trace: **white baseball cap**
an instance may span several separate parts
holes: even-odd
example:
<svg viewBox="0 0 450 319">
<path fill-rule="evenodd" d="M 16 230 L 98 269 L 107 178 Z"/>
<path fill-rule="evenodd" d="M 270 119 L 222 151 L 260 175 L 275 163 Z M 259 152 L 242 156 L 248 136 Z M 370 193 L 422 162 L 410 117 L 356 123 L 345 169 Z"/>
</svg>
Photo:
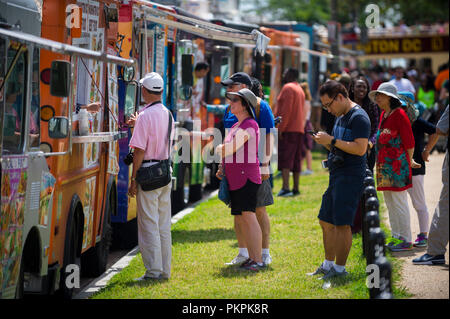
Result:
<svg viewBox="0 0 450 319">
<path fill-rule="evenodd" d="M 159 74 L 155 72 L 150 72 L 152 73 L 148 73 L 138 82 L 142 85 L 148 90 L 154 92 L 162 92 L 164 87 L 164 82 L 162 78 Z"/>
</svg>

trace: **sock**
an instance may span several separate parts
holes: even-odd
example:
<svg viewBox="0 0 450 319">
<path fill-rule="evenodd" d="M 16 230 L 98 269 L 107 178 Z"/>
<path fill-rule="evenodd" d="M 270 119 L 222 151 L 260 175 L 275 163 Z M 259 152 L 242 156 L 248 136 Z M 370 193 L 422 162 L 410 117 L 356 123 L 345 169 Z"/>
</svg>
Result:
<svg viewBox="0 0 450 319">
<path fill-rule="evenodd" d="M 341 272 L 345 271 L 345 266 L 341 266 L 341 265 L 334 264 L 334 268 L 337 272 Z"/>
<path fill-rule="evenodd" d="M 262 255 L 270 255 L 269 250 L 269 248 L 265 249 L 263 247 L 262 251 Z"/>
<path fill-rule="evenodd" d="M 328 271 L 329 270 L 333 267 L 334 263 L 334 261 L 330 261 L 325 259 L 323 263 L 322 264 L 323 268 Z"/>
<path fill-rule="evenodd" d="M 239 248 L 239 255 L 243 256 L 248 258 L 249 256 L 247 248 Z"/>
</svg>

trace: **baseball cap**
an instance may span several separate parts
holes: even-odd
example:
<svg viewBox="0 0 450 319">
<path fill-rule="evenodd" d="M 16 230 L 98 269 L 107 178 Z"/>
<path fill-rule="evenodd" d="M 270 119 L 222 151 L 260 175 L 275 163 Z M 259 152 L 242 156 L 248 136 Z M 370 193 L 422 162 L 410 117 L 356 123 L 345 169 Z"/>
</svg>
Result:
<svg viewBox="0 0 450 319">
<path fill-rule="evenodd" d="M 253 86 L 252 85 L 252 82 L 250 77 L 247 73 L 243 72 L 238 72 L 234 74 L 233 74 L 230 78 L 224 81 L 221 81 L 221 84 L 225 86 L 227 86 L 236 83 L 240 83 L 245 84 L 249 87 Z"/>
<path fill-rule="evenodd" d="M 164 86 L 164 82 L 162 78 L 159 74 L 155 72 L 150 72 L 152 73 L 148 73 L 138 82 L 148 90 L 152 92 L 156 92 L 158 93 L 163 91 Z"/>
<path fill-rule="evenodd" d="M 247 110 L 251 116 L 255 119 L 256 119 L 256 117 L 254 109 L 256 106 L 258 102 L 257 98 L 254 93 L 250 90 L 246 88 L 242 89 L 237 92 L 227 92 L 226 95 L 227 98 L 230 99 L 234 96 L 239 96 L 245 100 L 248 103 L 249 107 Z"/>
</svg>

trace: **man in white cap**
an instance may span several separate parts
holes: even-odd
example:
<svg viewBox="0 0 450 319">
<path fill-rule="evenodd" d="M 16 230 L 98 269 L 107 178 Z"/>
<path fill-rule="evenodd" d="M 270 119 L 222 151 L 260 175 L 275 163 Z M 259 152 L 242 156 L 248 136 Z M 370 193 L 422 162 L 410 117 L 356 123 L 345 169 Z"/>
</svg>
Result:
<svg viewBox="0 0 450 319">
<path fill-rule="evenodd" d="M 129 190 L 129 196 L 136 197 L 137 204 L 138 238 L 139 247 L 146 271 L 142 277 L 135 279 L 138 281 L 150 279 L 166 279 L 170 278 L 171 262 L 171 202 L 170 198 L 172 183 L 160 188 L 149 191 L 143 191 L 136 181 L 136 175 L 139 168 L 154 165 L 159 161 L 170 158 L 170 140 L 168 142 L 170 112 L 161 102 L 161 95 L 165 83 L 159 74 L 153 72 L 147 74 L 139 82 L 142 87 L 141 96 L 147 105 L 139 114 L 136 120 L 132 137 L 129 146 L 134 149 L 133 168 Z M 172 133 L 174 132 L 173 120 L 172 122 Z"/>
</svg>

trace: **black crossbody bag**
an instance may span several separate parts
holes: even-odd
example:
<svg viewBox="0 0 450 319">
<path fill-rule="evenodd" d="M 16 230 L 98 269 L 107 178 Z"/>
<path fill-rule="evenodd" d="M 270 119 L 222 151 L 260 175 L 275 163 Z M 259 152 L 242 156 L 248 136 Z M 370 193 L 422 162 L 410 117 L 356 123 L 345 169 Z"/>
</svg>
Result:
<svg viewBox="0 0 450 319">
<path fill-rule="evenodd" d="M 171 164 L 170 153 L 171 143 L 170 139 L 172 127 L 172 116 L 169 110 L 169 114 L 168 141 L 168 159 L 162 160 L 153 160 L 143 161 L 143 163 L 153 162 L 157 162 L 157 164 L 146 167 L 140 167 L 137 172 L 136 177 L 136 182 L 139 183 L 143 191 L 149 191 L 157 189 L 163 187 L 167 185 L 171 182 L 172 177 L 171 170 Z"/>
</svg>

